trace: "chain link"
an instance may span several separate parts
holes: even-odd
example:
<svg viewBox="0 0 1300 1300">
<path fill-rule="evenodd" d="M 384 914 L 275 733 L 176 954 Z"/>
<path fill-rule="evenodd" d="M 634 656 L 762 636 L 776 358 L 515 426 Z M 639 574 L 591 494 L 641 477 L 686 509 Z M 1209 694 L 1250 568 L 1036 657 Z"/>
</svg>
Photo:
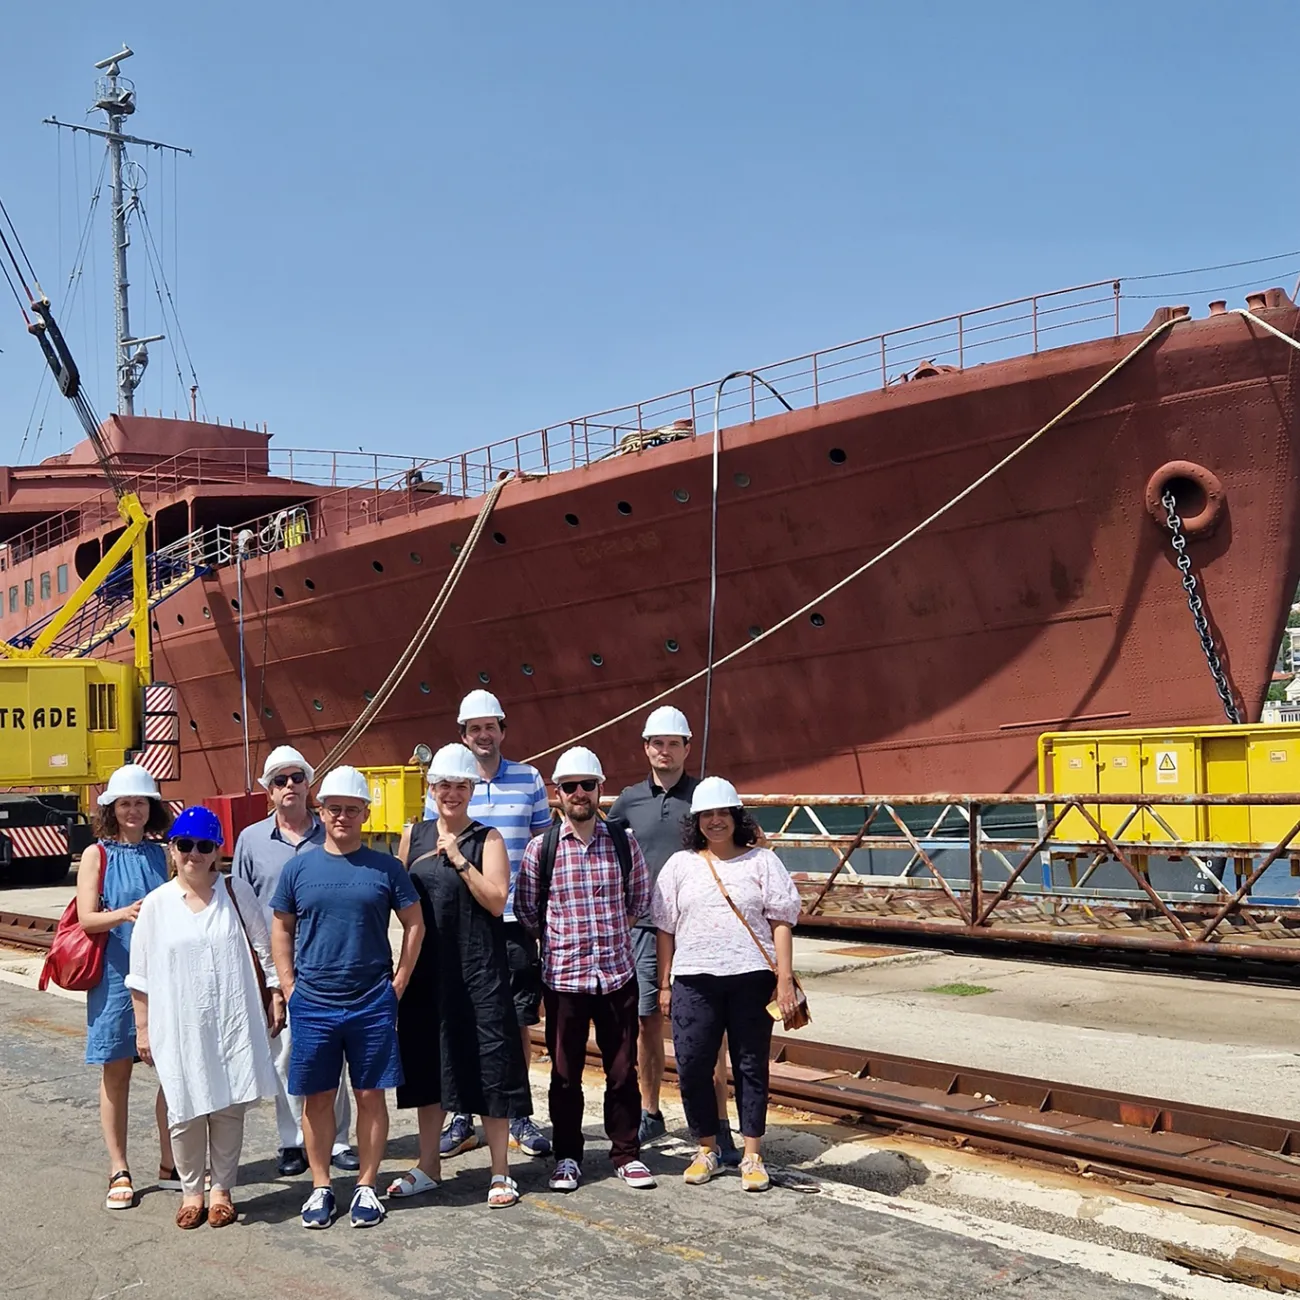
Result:
<svg viewBox="0 0 1300 1300">
<path fill-rule="evenodd" d="M 1187 596 L 1188 604 L 1209 670 L 1229 721 L 1235 724 L 1242 723 L 1242 718 L 1219 657 L 1205 612 L 1196 577 L 1191 570 L 1191 559 L 1187 552 L 1187 544 L 1174 493 L 1167 488 L 1160 499 L 1164 508 L 1183 588 Z"/>
</svg>

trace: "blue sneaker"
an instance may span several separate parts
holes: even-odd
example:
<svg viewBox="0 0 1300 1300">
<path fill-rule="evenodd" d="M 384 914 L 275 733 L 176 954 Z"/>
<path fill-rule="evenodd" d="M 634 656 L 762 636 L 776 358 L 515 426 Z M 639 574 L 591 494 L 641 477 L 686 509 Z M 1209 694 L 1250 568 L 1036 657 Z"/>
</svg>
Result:
<svg viewBox="0 0 1300 1300">
<path fill-rule="evenodd" d="M 311 1229 L 321 1229 L 328 1228 L 332 1222 L 336 1211 L 335 1196 L 329 1187 L 315 1187 L 302 1207 L 301 1220 L 304 1227 Z"/>
<path fill-rule="evenodd" d="M 529 1116 L 510 1121 L 509 1146 L 517 1149 L 531 1157 L 544 1157 L 550 1154 L 552 1150 L 551 1143 Z"/>
<path fill-rule="evenodd" d="M 454 1156 L 471 1150 L 479 1146 L 479 1138 L 473 1122 L 473 1117 L 467 1114 L 455 1113 L 440 1137 L 440 1153 L 443 1158 Z"/>
<path fill-rule="evenodd" d="M 350 1211 L 351 1227 L 356 1228 L 364 1228 L 378 1225 L 386 1217 L 386 1210 L 378 1198 L 373 1186 L 365 1185 L 357 1185 L 351 1202 Z"/>
</svg>

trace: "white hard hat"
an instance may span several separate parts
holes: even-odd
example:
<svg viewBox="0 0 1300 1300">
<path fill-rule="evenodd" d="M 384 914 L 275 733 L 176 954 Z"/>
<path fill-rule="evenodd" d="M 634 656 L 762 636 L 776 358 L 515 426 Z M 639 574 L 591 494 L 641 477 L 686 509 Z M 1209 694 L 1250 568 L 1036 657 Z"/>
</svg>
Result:
<svg viewBox="0 0 1300 1300">
<path fill-rule="evenodd" d="M 680 736 L 689 740 L 692 734 L 689 724 L 684 713 L 675 707 L 665 705 L 657 708 L 647 717 L 643 731 L 643 739 L 649 739 L 654 736 Z"/>
<path fill-rule="evenodd" d="M 124 797 L 146 797 L 154 799 L 161 798 L 155 779 L 144 767 L 137 764 L 126 764 L 113 772 L 104 791 L 99 795 L 97 801 L 100 806 L 110 806 L 116 799 Z"/>
<path fill-rule="evenodd" d="M 444 746 L 434 755 L 429 765 L 427 775 L 428 784 L 432 785 L 441 780 L 477 782 L 480 778 L 479 770 L 473 754 L 463 743 L 453 743 Z"/>
<path fill-rule="evenodd" d="M 467 694 L 460 703 L 457 720 L 459 725 L 463 725 L 476 718 L 494 717 L 504 720 L 505 713 L 497 697 L 487 690 L 477 689 Z"/>
<path fill-rule="evenodd" d="M 567 749 L 556 762 L 551 781 L 556 783 L 568 779 L 587 777 L 594 777 L 603 783 L 605 776 L 600 760 L 591 750 L 580 746 Z"/>
<path fill-rule="evenodd" d="M 738 809 L 742 807 L 742 802 L 733 784 L 725 779 L 715 776 L 705 778 L 699 782 L 692 795 L 691 808 L 692 814 L 721 809 Z"/>
<path fill-rule="evenodd" d="M 273 749 L 267 756 L 259 782 L 264 788 L 269 789 L 276 774 L 290 768 L 300 768 L 304 771 L 308 785 L 314 784 L 315 775 L 314 770 L 297 749 L 289 745 L 282 745 Z"/>
<path fill-rule="evenodd" d="M 372 800 L 370 788 L 366 778 L 359 770 L 352 766 L 342 765 L 331 770 L 323 777 L 318 793 L 318 799 L 322 802 L 330 797 L 358 799 L 370 804 Z"/>
</svg>

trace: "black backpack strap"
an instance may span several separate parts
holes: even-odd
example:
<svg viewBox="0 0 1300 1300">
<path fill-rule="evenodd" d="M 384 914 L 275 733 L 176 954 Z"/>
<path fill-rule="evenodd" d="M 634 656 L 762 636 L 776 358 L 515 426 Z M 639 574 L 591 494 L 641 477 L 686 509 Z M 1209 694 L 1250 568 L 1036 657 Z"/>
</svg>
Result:
<svg viewBox="0 0 1300 1300">
<path fill-rule="evenodd" d="M 545 947 L 546 931 L 546 915 L 562 823 L 558 821 L 552 821 L 543 834 L 538 861 L 538 876 L 537 919 L 539 951 Z"/>
<path fill-rule="evenodd" d="M 629 823 L 621 818 L 607 818 L 605 824 L 610 833 L 622 874 L 623 895 L 626 902 L 632 871 L 632 856 L 628 837 Z"/>
</svg>

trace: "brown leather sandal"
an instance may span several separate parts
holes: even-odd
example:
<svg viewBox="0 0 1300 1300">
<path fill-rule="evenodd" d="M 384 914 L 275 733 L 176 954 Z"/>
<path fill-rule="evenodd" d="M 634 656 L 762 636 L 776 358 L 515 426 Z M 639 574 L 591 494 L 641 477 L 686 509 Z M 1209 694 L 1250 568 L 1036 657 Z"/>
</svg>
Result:
<svg viewBox="0 0 1300 1300">
<path fill-rule="evenodd" d="M 217 1228 L 223 1227 L 235 1222 L 237 1218 L 237 1212 L 233 1204 L 226 1202 L 213 1202 L 208 1209 L 208 1222 L 210 1227 Z"/>
<path fill-rule="evenodd" d="M 208 1213 L 204 1206 L 182 1205 L 176 1216 L 176 1227 L 186 1230 L 197 1228 L 204 1220 Z"/>
</svg>

